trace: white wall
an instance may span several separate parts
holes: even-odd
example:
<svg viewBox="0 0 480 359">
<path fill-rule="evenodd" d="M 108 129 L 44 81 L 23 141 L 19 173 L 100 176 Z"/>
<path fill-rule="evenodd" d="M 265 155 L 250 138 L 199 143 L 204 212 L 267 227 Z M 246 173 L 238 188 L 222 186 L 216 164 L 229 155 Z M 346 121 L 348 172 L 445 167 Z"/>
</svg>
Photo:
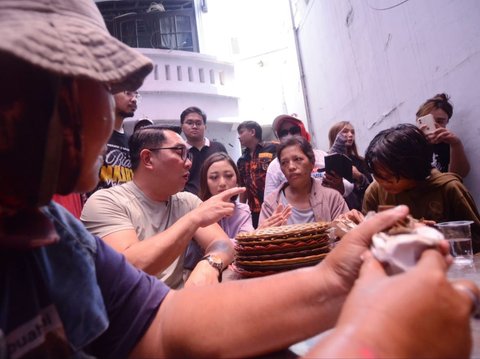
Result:
<svg viewBox="0 0 480 359">
<path fill-rule="evenodd" d="M 385 0 L 352 1 L 348 0 L 291 0 L 296 10 L 295 15 L 304 67 L 311 114 L 310 127 L 314 134 L 318 148 L 327 148 L 327 132 L 331 125 L 340 120 L 348 120 L 355 124 L 360 151 L 364 151 L 372 137 L 381 130 L 402 122 L 414 122 L 416 110 L 423 101 L 437 93 L 444 92 L 449 94 L 454 105 L 454 114 L 448 127 L 463 140 L 472 168 L 464 182 L 480 205 L 480 168 L 477 163 L 480 152 L 480 80 L 480 0 L 423 0 L 419 1 Z"/>
<path fill-rule="evenodd" d="M 239 110 L 238 121 L 253 120 L 263 125 L 271 124 L 277 115 L 285 113 L 297 113 L 301 119 L 306 119 L 305 108 L 301 91 L 301 84 L 294 43 L 289 4 L 289 0 L 208 0 L 208 13 L 199 12 L 197 22 L 199 26 L 200 49 L 202 53 L 213 55 L 231 61 L 235 64 L 235 83 L 239 99 Z"/>
</svg>

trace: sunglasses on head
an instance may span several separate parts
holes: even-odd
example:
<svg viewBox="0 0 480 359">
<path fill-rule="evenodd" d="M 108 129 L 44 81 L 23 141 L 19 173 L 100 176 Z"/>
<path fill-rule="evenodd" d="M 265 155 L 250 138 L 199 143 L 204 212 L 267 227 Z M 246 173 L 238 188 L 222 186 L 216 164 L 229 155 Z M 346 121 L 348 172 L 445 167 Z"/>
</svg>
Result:
<svg viewBox="0 0 480 359">
<path fill-rule="evenodd" d="M 284 129 L 278 132 L 279 139 L 280 138 L 287 136 L 288 134 L 295 135 L 300 134 L 301 130 L 302 129 L 298 126 L 293 126 L 288 129 Z"/>
</svg>

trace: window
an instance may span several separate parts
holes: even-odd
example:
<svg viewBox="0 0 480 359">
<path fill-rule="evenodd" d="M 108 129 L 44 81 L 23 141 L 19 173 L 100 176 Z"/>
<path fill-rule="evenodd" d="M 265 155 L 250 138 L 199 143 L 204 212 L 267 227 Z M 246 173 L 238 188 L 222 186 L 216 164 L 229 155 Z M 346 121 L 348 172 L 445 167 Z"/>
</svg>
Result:
<svg viewBox="0 0 480 359">
<path fill-rule="evenodd" d="M 195 14 L 193 6 L 174 10 L 148 12 L 147 9 L 132 6 L 112 9 L 100 7 L 104 3 L 99 3 L 99 6 L 108 28 L 111 34 L 124 43 L 132 47 L 169 49 L 195 52 L 199 52 Z M 120 1 L 117 3 L 129 3 Z"/>
</svg>

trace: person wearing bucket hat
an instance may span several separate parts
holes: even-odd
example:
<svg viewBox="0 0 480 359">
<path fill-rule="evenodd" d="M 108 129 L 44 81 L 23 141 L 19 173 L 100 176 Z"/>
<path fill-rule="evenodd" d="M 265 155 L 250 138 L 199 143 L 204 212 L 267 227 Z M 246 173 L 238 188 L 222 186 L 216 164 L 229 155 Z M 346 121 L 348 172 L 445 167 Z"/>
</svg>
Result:
<svg viewBox="0 0 480 359">
<path fill-rule="evenodd" d="M 403 357 L 424 356 L 468 357 L 469 351 L 469 312 L 479 295 L 478 289 L 469 281 L 463 281 L 458 291 L 445 278 L 446 264 L 443 251 L 428 250 L 412 273 L 388 278 L 375 258 L 366 257 L 363 267 L 360 255 L 369 247 L 371 235 L 405 217 L 409 210 L 404 207 L 382 212 L 350 232 L 320 265 L 256 280 L 248 280 L 175 291 L 127 263 L 124 257 L 87 232 L 80 222 L 61 207 L 50 201 L 53 193 L 85 192 L 95 187 L 103 149 L 113 129 L 113 101 L 110 91 L 135 91 L 152 67 L 148 59 L 109 36 L 98 10 L 91 0 L 64 1 L 46 0 L 0 0 L 0 73 L 0 165 L 3 170 L 0 179 L 0 357 L 5 358 L 46 358 L 83 357 L 118 358 L 208 356 L 242 357 L 258 355 L 277 350 L 333 326 L 339 317 L 339 326 L 317 348 L 316 355 L 341 356 L 365 353 L 365 347 L 379 356 Z M 429 326 L 411 336 L 404 335 L 417 321 Z M 401 346 L 381 340 L 395 335 L 402 338 Z M 408 295 L 416 295 L 415 305 L 403 307 Z M 376 331 L 364 330 L 365 316 Z M 394 289 L 399 294 L 384 298 L 382 293 Z M 380 311 L 375 309 L 371 302 L 381 303 Z M 339 343 L 345 337 L 350 345 Z M 400 317 L 387 314 L 402 312 Z M 430 314 L 431 321 L 422 320 Z M 426 342 L 436 345 L 419 345 Z"/>
<path fill-rule="evenodd" d="M 273 123 L 272 127 L 275 134 L 279 140 L 285 139 L 290 136 L 300 135 L 309 142 L 311 142 L 311 135 L 306 129 L 302 121 L 295 116 L 283 114 L 276 117 Z M 281 170 L 280 163 L 276 157 L 270 164 L 267 170 L 264 196 L 265 198 L 276 189 L 287 181 Z M 352 192 L 354 187 L 353 184 L 346 180 L 334 175 L 329 175 L 328 179 L 322 178 L 324 186 L 338 190 L 344 198 L 348 197 Z M 323 176 L 317 170 L 325 168 L 325 162 L 324 157 L 328 154 L 322 150 L 314 149 L 315 159 L 315 165 L 312 173 L 312 177 L 317 178 Z"/>
</svg>

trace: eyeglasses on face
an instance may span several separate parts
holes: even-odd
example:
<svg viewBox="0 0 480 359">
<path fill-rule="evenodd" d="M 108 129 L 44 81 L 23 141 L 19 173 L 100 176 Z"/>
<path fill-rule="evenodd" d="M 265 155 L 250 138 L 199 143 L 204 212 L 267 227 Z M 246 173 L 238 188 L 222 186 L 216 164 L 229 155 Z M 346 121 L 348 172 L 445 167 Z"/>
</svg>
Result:
<svg viewBox="0 0 480 359">
<path fill-rule="evenodd" d="M 178 153 L 183 161 L 186 162 L 187 159 L 191 161 L 193 157 L 191 152 L 189 152 L 187 148 L 183 146 L 174 146 L 172 147 L 166 147 L 154 148 L 150 148 L 147 150 L 154 151 L 163 150 L 167 149 L 174 150 Z"/>
<path fill-rule="evenodd" d="M 284 129 L 278 132 L 279 137 L 281 138 L 286 136 L 289 134 L 293 135 L 297 135 L 300 134 L 301 130 L 302 129 L 298 126 L 293 126 L 288 129 Z"/>
<path fill-rule="evenodd" d="M 196 121 L 188 120 L 184 122 L 184 124 L 190 127 L 195 127 L 193 126 L 200 127 L 204 125 L 203 121 Z"/>
<path fill-rule="evenodd" d="M 124 94 L 130 99 L 136 99 L 138 102 L 141 98 L 141 95 L 136 91 L 124 91 Z"/>
</svg>

